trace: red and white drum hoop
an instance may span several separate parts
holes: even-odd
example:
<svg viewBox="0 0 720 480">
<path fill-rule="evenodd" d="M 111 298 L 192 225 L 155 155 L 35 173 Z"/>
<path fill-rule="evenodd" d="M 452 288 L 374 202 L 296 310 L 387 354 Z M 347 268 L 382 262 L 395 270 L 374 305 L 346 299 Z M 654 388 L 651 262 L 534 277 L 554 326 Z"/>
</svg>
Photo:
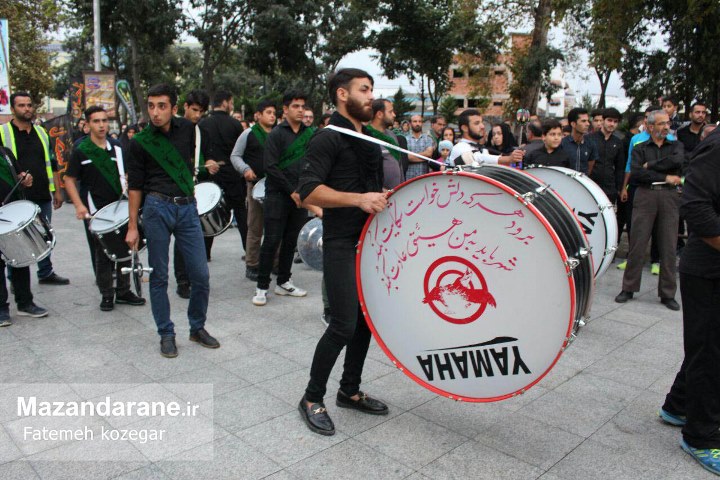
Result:
<svg viewBox="0 0 720 480">
<path fill-rule="evenodd" d="M 595 278 L 601 277 L 611 265 L 618 245 L 618 226 L 612 202 L 603 191 L 592 179 L 580 172 L 565 167 L 549 167 L 540 166 L 532 168 L 526 172 L 540 179 L 556 191 L 573 209 L 589 240 L 595 267 Z"/>
<path fill-rule="evenodd" d="M 569 342 L 577 314 L 573 262 L 549 219 L 517 191 L 487 176 L 470 173 L 451 172 L 424 175 L 403 184 L 390 196 L 388 208 L 367 220 L 358 246 L 357 265 L 358 287 L 362 308 L 369 326 L 380 346 L 399 368 L 419 384 L 439 394 L 456 400 L 486 402 L 502 400 L 524 392 L 542 379 L 554 365 Z"/>
</svg>

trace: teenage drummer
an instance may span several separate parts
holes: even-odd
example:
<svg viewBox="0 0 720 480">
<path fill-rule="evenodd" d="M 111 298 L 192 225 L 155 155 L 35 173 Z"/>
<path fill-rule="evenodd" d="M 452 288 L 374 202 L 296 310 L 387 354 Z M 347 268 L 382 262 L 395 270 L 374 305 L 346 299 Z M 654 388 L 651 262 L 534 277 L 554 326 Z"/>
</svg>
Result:
<svg viewBox="0 0 720 480">
<path fill-rule="evenodd" d="M 139 306 L 146 304 L 146 300 L 138 296 L 130 290 L 129 274 L 121 274 L 121 268 L 130 266 L 130 261 L 114 262 L 105 254 L 98 240 L 88 232 L 90 216 L 103 207 L 120 199 L 122 194 L 124 178 L 120 177 L 120 166 L 122 152 L 120 143 L 108 137 L 109 122 L 107 112 L 101 106 L 91 106 L 83 112 L 90 132 L 73 150 L 65 177 L 66 190 L 75 207 L 77 219 L 83 220 L 91 250 L 95 257 L 95 277 L 102 299 L 100 305 L 100 311 L 112 311 L 115 303 Z M 113 268 L 116 273 L 116 285 L 113 289 Z M 80 179 L 82 193 L 79 192 L 76 183 Z"/>
<path fill-rule="evenodd" d="M 205 326 L 209 296 L 209 272 L 202 231 L 194 194 L 194 164 L 206 165 L 212 160 L 206 159 L 207 142 L 196 138 L 196 129 L 192 122 L 177 116 L 177 95 L 174 88 L 166 84 L 158 84 L 148 90 L 147 105 L 150 118 L 150 126 L 132 138 L 126 160 L 129 192 L 129 220 L 126 241 L 135 250 L 139 245 L 138 214 L 144 195 L 143 226 L 147 241 L 149 265 L 153 270 L 150 276 L 150 297 L 153 315 L 161 340 L 161 355 L 172 359 L 178 355 L 175 339 L 175 326 L 170 317 L 170 306 L 167 293 L 168 279 L 168 256 L 170 236 L 173 235 L 185 261 L 191 289 L 187 313 L 190 326 L 190 340 L 208 348 L 218 348 L 221 344 L 206 331 Z M 200 141 L 202 152 L 195 152 L 196 141 Z"/>
<path fill-rule="evenodd" d="M 33 176 L 28 173 L 19 173 L 19 168 L 11 149 L 0 146 L 0 201 L 6 198 L 11 192 L 18 180 L 22 179 L 21 183 L 7 202 L 24 198 L 22 188 L 30 188 L 33 183 Z M 17 306 L 17 316 L 28 316 L 38 318 L 48 316 L 47 310 L 34 304 L 30 284 L 30 267 L 12 268 L 13 273 L 11 281 Z M 5 278 L 5 263 L 4 258 L 0 256 L 0 327 L 5 327 L 12 324 L 9 312 L 8 295 Z"/>
</svg>

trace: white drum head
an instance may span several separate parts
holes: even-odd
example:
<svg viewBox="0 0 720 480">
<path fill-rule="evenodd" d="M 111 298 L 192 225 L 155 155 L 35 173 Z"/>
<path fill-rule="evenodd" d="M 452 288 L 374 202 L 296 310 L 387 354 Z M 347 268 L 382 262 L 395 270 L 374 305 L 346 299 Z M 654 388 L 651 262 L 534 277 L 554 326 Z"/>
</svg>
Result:
<svg viewBox="0 0 720 480">
<path fill-rule="evenodd" d="M 31 221 L 37 214 L 39 207 L 32 202 L 25 200 L 18 200 L 0 207 L 0 236 L 17 230 L 23 227 Z"/>
<path fill-rule="evenodd" d="M 129 218 L 129 205 L 127 200 L 120 200 L 107 205 L 95 213 L 90 221 L 89 229 L 92 233 L 101 234 L 109 231 L 113 231 L 127 222 Z"/>
<path fill-rule="evenodd" d="M 203 182 L 205 183 L 200 183 L 195 186 L 195 196 L 197 203 L 198 214 L 202 215 L 214 209 L 222 199 L 222 191 L 220 187 L 214 183 L 210 182 Z"/>
<path fill-rule="evenodd" d="M 265 195 L 265 184 L 266 178 L 264 177 L 255 184 L 252 190 L 252 198 L 261 203 L 264 201 Z"/>
<path fill-rule="evenodd" d="M 572 209 L 586 234 L 590 245 L 595 269 L 595 279 L 605 272 L 612 262 L 617 245 L 618 227 L 612 203 L 599 186 L 587 176 L 574 170 L 562 167 L 534 167 L 527 172 L 547 183 L 562 197 Z"/>
<path fill-rule="evenodd" d="M 570 334 L 575 315 L 575 287 L 566 265 L 567 255 L 552 227 L 532 204 L 525 205 L 514 196 L 516 192 L 495 180 L 469 173 L 454 174 L 429 174 L 402 184 L 390 198 L 388 208 L 369 219 L 362 234 L 357 261 L 358 288 L 365 317 L 377 341 L 389 357 L 409 376 L 428 389 L 457 400 L 484 402 L 501 400 L 523 392 L 538 382 L 555 365 Z"/>
</svg>

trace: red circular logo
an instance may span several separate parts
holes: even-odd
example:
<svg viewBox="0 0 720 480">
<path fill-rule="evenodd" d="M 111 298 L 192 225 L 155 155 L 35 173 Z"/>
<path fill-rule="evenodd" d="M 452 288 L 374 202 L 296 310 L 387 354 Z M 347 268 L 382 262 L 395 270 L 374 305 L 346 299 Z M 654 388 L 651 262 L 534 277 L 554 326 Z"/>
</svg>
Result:
<svg viewBox="0 0 720 480">
<path fill-rule="evenodd" d="M 446 256 L 438 259 L 432 263 L 426 272 L 424 280 L 424 296 L 423 303 L 428 304 L 433 311 L 442 319 L 452 324 L 468 324 L 479 318 L 484 312 L 488 304 L 496 308 L 495 300 L 489 291 L 485 280 L 478 268 L 471 262 L 461 257 L 455 256 Z"/>
</svg>

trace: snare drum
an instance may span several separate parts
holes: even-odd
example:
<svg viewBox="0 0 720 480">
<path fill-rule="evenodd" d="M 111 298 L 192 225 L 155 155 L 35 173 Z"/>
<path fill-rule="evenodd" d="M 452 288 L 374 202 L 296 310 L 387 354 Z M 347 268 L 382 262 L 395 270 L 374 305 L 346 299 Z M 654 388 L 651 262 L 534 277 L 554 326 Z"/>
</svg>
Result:
<svg viewBox="0 0 720 480">
<path fill-rule="evenodd" d="M 252 193 L 252 198 L 258 202 L 263 205 L 265 197 L 265 183 L 266 179 L 265 177 L 260 180 L 253 186 Z"/>
<path fill-rule="evenodd" d="M 40 209 L 35 203 L 25 200 L 18 200 L 0 207 L 0 251 L 8 266 L 19 268 L 28 266 L 38 262 L 50 255 L 56 241 L 53 230 L 41 213 Z"/>
<path fill-rule="evenodd" d="M 127 200 L 120 200 L 109 204 L 96 212 L 91 219 L 88 228 L 100 244 L 106 256 L 114 262 L 121 262 L 130 260 L 132 256 L 130 249 L 125 241 L 128 229 L 129 215 L 129 205 Z M 140 251 L 144 248 L 146 244 L 144 233 L 140 219 L 138 219 L 138 230 Z"/>
<path fill-rule="evenodd" d="M 422 386 L 455 400 L 485 402 L 502 400 L 522 393 L 540 381 L 553 367 L 572 338 L 574 326 L 589 307 L 593 289 L 592 264 L 585 238 L 571 211 L 545 186 L 519 171 L 504 167 L 480 168 L 475 173 L 453 171 L 423 175 L 400 185 L 388 199 L 388 208 L 368 219 L 362 233 L 357 254 L 358 289 L 363 313 L 379 345 L 401 370 Z"/>
<path fill-rule="evenodd" d="M 301 230 L 298 236 L 297 245 L 298 253 L 304 264 L 315 270 L 323 271 L 323 229 L 322 220 L 316 217 L 306 223 Z"/>
<path fill-rule="evenodd" d="M 204 182 L 195 186 L 195 196 L 197 203 L 197 208 L 204 236 L 209 237 L 218 236 L 228 229 L 232 222 L 233 216 L 232 210 L 228 208 L 224 200 L 222 191 L 220 187 L 214 183 L 210 182 Z"/>
<path fill-rule="evenodd" d="M 595 278 L 602 276 L 610 266 L 617 250 L 618 226 L 612 202 L 595 182 L 585 175 L 572 169 L 561 167 L 540 167 L 531 168 L 528 173 L 539 178 L 546 183 L 565 199 L 572 208 L 589 239 L 595 266 Z"/>
</svg>

